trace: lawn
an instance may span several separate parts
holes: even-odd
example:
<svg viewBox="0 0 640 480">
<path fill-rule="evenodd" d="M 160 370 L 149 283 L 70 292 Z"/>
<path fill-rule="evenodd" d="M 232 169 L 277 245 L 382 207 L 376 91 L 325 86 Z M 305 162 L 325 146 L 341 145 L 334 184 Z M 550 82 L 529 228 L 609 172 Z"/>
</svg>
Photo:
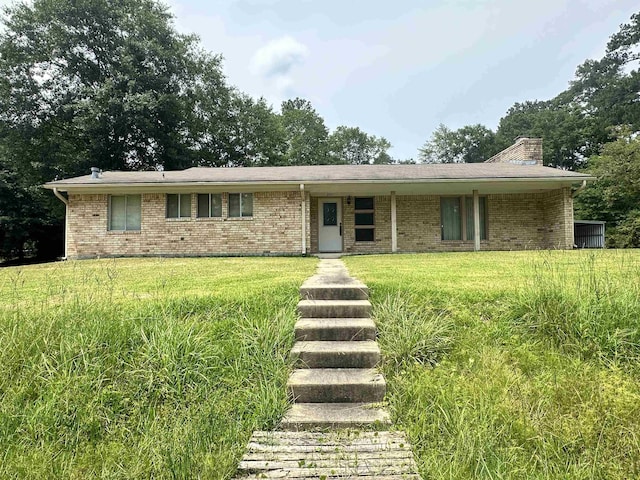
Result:
<svg viewBox="0 0 640 480">
<path fill-rule="evenodd" d="M 290 368 L 288 353 L 292 345 L 299 284 L 314 272 L 316 259 L 278 259 L 256 258 L 252 259 L 125 259 L 70 262 L 0 269 L 0 478 L 228 478 L 233 474 L 252 430 L 274 428 L 287 406 L 285 386 Z"/>
<path fill-rule="evenodd" d="M 356 257 L 344 258 L 351 272 L 369 285 L 378 327 L 388 388 L 387 400 L 397 427 L 408 431 L 421 473 L 427 479 L 463 478 L 618 479 L 640 478 L 640 251 L 576 251 L 572 252 L 496 252 Z"/>
<path fill-rule="evenodd" d="M 299 284 L 314 272 L 317 260 L 312 258 L 124 259 L 69 262 L 0 269 L 0 478 L 231 478 L 252 430 L 275 428 L 287 405 L 285 390 Z M 600 251 L 596 252 L 502 252 L 344 257 L 349 270 L 369 285 L 383 351 L 389 408 L 398 428 L 408 431 L 423 478 L 582 478 L 640 478 L 640 251 Z"/>
</svg>

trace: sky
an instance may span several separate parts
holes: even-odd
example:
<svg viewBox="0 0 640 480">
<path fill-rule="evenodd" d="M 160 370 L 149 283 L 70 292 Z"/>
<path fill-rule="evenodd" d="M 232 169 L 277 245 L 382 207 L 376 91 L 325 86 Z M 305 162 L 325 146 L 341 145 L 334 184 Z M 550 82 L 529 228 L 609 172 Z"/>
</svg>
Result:
<svg viewBox="0 0 640 480">
<path fill-rule="evenodd" d="M 495 130 L 501 118 L 515 102 L 550 99 L 568 87 L 577 66 L 589 58 L 598 59 L 603 55 L 609 37 L 640 8 L 637 0 L 287 0 L 164 0 L 174 15 L 177 30 L 197 34 L 204 50 L 224 56 L 223 68 L 230 84 L 255 97 L 264 97 L 278 111 L 282 101 L 297 96 L 308 99 L 332 130 L 341 125 L 358 127 L 370 134 L 385 137 L 393 146 L 389 154 L 401 160 L 417 157 L 418 150 L 441 123 L 453 129 L 466 125 L 480 123 Z M 0 6 L 11 1 L 0 0 Z"/>
<path fill-rule="evenodd" d="M 453 129 L 478 122 L 495 130 L 500 119 L 515 102 L 549 99 L 566 89 L 578 66 L 589 58 L 601 58 L 609 37 L 640 8 L 637 0 L 421 0 L 217 0 L 168 0 L 179 31 L 199 34 L 204 49 L 224 55 L 224 72 L 232 85 L 255 97 L 264 97 L 278 110 L 282 100 L 298 96 L 309 100 L 331 130 L 340 125 L 359 127 L 368 133 L 387 138 L 392 144 L 391 155 L 399 159 L 416 158 L 418 150 L 441 122 Z"/>
</svg>

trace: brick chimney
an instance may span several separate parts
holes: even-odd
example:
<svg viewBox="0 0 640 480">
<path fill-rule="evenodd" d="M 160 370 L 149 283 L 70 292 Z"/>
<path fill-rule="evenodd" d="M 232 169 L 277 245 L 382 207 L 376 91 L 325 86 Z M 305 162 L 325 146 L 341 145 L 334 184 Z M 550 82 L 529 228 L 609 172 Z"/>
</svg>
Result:
<svg viewBox="0 0 640 480">
<path fill-rule="evenodd" d="M 542 138 L 532 138 L 524 136 L 520 136 L 515 139 L 514 144 L 498 153 L 492 157 L 485 161 L 485 163 L 507 163 L 525 165 L 543 165 L 543 161 Z"/>
</svg>

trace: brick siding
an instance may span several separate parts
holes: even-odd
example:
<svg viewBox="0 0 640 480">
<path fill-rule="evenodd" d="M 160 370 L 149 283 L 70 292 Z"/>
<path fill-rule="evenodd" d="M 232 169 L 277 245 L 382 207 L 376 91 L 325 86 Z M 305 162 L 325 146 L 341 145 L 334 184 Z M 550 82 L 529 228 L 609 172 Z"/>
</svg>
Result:
<svg viewBox="0 0 640 480">
<path fill-rule="evenodd" d="M 571 249 L 573 244 L 573 206 L 570 188 L 543 193 L 487 195 L 487 240 L 481 241 L 481 250 Z M 396 212 L 398 252 L 459 251 L 473 251 L 474 241 L 441 241 L 440 197 L 433 195 L 397 195 L 396 200 Z M 344 228 L 343 247 L 346 253 L 382 253 L 391 252 L 391 241 L 390 196 L 375 196 L 375 242 L 355 242 L 354 217 L 353 206 L 343 201 L 343 224 Z M 311 253 L 318 253 L 318 198 L 311 198 Z"/>
<path fill-rule="evenodd" d="M 108 256 L 171 255 L 280 255 L 301 254 L 301 195 L 299 191 L 287 192 L 254 192 L 253 218 L 228 218 L 228 195 L 223 193 L 223 207 L 222 218 L 196 218 L 197 198 L 193 193 L 191 204 L 191 218 L 166 219 L 166 197 L 165 193 L 142 194 L 141 230 L 128 232 L 108 231 L 108 195 L 69 194 L 69 220 L 68 257 L 73 258 L 86 258 Z"/>
<path fill-rule="evenodd" d="M 515 143 L 488 159 L 485 163 L 519 163 L 529 161 L 535 161 L 537 165 L 543 165 L 543 155 L 542 138 L 535 138 L 521 137 L 516 139 Z"/>
<path fill-rule="evenodd" d="M 83 258 L 113 256 L 166 255 L 301 255 L 301 193 L 297 191 L 284 192 L 254 192 L 253 218 L 228 218 L 228 194 L 223 194 L 222 218 L 196 218 L 197 198 L 193 193 L 190 219 L 166 219 L 166 195 L 162 193 L 142 194 L 141 230 L 131 232 L 108 231 L 108 194 L 70 194 L 69 199 L 69 223 L 68 254 L 70 258 Z M 542 193 L 487 195 L 487 239 L 481 242 L 481 250 L 566 249 L 573 246 L 573 204 L 570 188 Z M 441 241 L 440 197 L 432 195 L 398 195 L 396 199 L 398 252 L 473 251 L 473 241 Z M 391 196 L 375 196 L 374 242 L 355 242 L 354 203 L 342 199 L 343 251 L 349 253 L 391 253 Z M 306 234 L 307 252 L 318 253 L 318 198 L 305 193 Z"/>
</svg>

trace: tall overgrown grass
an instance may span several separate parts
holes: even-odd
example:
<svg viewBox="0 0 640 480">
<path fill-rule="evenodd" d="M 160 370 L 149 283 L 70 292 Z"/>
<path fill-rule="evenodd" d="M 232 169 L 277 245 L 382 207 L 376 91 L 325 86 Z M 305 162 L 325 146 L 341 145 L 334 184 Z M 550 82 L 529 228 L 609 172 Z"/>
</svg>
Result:
<svg viewBox="0 0 640 480">
<path fill-rule="evenodd" d="M 608 360 L 635 363 L 640 360 L 640 266 L 636 263 L 630 263 L 632 257 L 622 256 L 612 263 L 602 261 L 608 254 L 601 252 L 588 252 L 578 258 L 570 271 L 565 265 L 556 263 L 553 256 L 541 257 L 530 265 L 530 272 L 514 300 L 513 318 L 533 331 L 551 339 L 560 349 L 586 357 L 597 357 Z"/>
<path fill-rule="evenodd" d="M 287 406 L 285 384 L 291 366 L 287 356 L 292 344 L 298 286 L 313 270 L 316 261 L 305 259 L 178 259 L 174 260 L 131 260 L 76 262 L 0 270 L 0 478 L 231 478 L 252 430 L 273 428 Z"/>
<path fill-rule="evenodd" d="M 640 478 L 640 251 L 501 252 L 353 257 L 344 259 L 352 273 L 369 285 L 385 360 L 389 407 L 395 422 L 408 432 L 422 476 L 431 479 L 623 479 Z"/>
</svg>

